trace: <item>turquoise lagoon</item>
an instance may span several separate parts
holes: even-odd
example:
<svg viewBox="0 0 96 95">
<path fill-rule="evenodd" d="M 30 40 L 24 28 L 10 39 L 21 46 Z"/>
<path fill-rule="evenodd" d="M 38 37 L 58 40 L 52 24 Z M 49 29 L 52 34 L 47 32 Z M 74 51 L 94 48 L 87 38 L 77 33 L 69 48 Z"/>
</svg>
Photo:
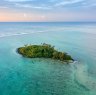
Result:
<svg viewBox="0 0 96 95">
<path fill-rule="evenodd" d="M 96 95 L 96 23 L 85 23 L 77 22 L 55 23 L 33 23 L 29 22 L 25 23 L 24 22 L 20 23 L 16 22 L 18 23 L 0 23 L 0 95 Z M 33 59 L 24 58 L 20 55 L 15 52 L 17 48 L 26 44 L 39 44 L 44 43 L 44 42 L 55 46 L 55 48 L 61 51 L 65 51 L 73 57 L 76 61 L 74 63 L 66 64 L 62 64 L 62 62 L 49 59 L 41 59 L 37 58 Z"/>
</svg>

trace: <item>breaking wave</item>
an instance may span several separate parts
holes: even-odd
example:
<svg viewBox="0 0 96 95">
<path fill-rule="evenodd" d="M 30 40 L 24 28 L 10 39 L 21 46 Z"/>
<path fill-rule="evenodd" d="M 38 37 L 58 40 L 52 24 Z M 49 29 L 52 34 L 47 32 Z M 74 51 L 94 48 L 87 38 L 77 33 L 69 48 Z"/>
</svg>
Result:
<svg viewBox="0 0 96 95">
<path fill-rule="evenodd" d="M 2 37 L 13 36 L 22 35 L 26 35 L 36 33 L 41 33 L 46 31 L 37 31 L 35 32 L 28 32 L 16 33 L 9 33 L 11 32 L 7 33 L 0 33 L 0 39 Z"/>
</svg>

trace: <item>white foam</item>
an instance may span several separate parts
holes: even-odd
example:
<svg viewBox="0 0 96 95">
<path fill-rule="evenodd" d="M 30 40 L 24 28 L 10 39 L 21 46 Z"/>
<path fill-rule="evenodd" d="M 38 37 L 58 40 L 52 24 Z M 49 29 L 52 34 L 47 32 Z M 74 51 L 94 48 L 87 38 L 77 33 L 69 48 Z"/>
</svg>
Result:
<svg viewBox="0 0 96 95">
<path fill-rule="evenodd" d="M 46 31 L 37 31 L 35 32 L 28 32 L 16 33 L 1 33 L 0 36 L 1 37 L 13 36 L 22 35 L 26 35 L 36 33 L 42 33 Z"/>
</svg>

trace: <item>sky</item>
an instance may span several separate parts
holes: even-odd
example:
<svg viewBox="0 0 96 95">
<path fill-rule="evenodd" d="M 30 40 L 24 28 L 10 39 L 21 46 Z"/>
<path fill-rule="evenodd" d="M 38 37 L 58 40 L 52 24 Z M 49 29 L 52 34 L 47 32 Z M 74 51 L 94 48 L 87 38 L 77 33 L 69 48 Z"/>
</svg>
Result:
<svg viewBox="0 0 96 95">
<path fill-rule="evenodd" d="M 88 22 L 95 21 L 96 23 L 96 0 L 0 0 L 0 22 L 8 22 L 6 21 L 11 22 L 12 20 L 12 22 L 16 21 L 15 22 L 21 21 L 40 22 L 46 22 L 63 21 L 67 22 L 68 21 L 82 21 L 86 22 L 87 20 Z"/>
</svg>

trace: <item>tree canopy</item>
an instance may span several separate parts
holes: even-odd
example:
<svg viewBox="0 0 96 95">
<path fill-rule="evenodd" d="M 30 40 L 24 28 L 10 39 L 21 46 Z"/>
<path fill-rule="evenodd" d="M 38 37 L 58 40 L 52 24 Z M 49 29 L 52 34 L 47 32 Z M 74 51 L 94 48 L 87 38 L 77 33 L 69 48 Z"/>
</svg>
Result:
<svg viewBox="0 0 96 95">
<path fill-rule="evenodd" d="M 66 54 L 68 53 L 61 52 L 57 50 L 55 50 L 54 46 L 52 46 L 49 44 L 43 43 L 45 44 L 37 45 L 26 45 L 23 47 L 18 48 L 17 51 L 18 53 L 25 57 L 32 58 L 49 58 L 56 59 L 62 61 L 74 60 L 73 59 L 70 55 Z"/>
</svg>

